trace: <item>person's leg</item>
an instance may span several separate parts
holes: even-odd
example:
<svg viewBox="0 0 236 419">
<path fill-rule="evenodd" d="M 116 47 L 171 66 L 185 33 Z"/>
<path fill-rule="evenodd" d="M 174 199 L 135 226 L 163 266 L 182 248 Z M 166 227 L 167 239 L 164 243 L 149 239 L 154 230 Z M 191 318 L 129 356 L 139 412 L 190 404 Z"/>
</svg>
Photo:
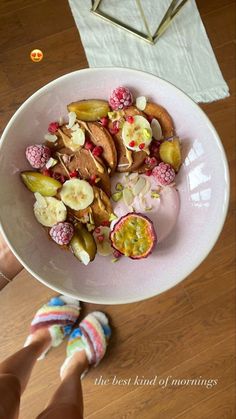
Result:
<svg viewBox="0 0 236 419">
<path fill-rule="evenodd" d="M 63 296 L 55 297 L 48 303 L 38 310 L 31 324 L 30 333 L 25 343 L 25 347 L 3 361 L 0 365 L 0 419 L 13 419 L 17 418 L 21 395 L 25 389 L 35 362 L 38 358 L 43 356 L 53 346 L 58 346 L 67 334 L 71 331 L 72 327 L 78 318 L 80 310 L 80 305 L 78 301 Z"/>
<path fill-rule="evenodd" d="M 91 364 L 97 365 L 101 360 L 105 354 L 109 337 L 111 333 L 107 318 L 104 313 L 98 312 L 93 312 L 87 316 L 80 324 L 78 328 L 73 331 L 69 339 L 67 347 L 67 357 L 61 369 L 61 377 L 62 381 L 52 398 L 48 406 L 36 419 L 83 419 L 83 401 L 81 379 L 87 371 Z"/>
<path fill-rule="evenodd" d="M 35 333 L 29 346 L 23 348 L 5 360 L 0 365 L 0 419 L 13 419 L 17 418 L 18 414 L 21 395 L 25 389 L 33 367 L 37 359 L 45 350 L 49 346 L 51 339 L 49 332 L 46 329 L 42 331 L 40 330 Z"/>
<path fill-rule="evenodd" d="M 83 400 L 81 380 L 81 376 L 87 369 L 89 365 L 85 351 L 81 351 L 74 354 L 68 365 L 62 375 L 62 381 L 58 388 L 54 394 L 48 406 L 37 418 L 38 419 L 83 419 Z"/>
</svg>

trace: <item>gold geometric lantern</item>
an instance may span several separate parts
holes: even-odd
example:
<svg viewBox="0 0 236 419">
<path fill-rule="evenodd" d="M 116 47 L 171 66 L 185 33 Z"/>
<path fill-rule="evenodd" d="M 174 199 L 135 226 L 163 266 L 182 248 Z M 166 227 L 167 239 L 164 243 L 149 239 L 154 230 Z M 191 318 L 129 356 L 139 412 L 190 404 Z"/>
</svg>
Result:
<svg viewBox="0 0 236 419">
<path fill-rule="evenodd" d="M 153 45 L 160 37 L 165 31 L 168 27 L 177 13 L 178 13 L 188 0 L 182 0 L 181 2 L 178 0 L 173 0 L 170 5 L 155 32 L 153 36 L 150 30 L 149 25 L 147 20 L 140 0 L 134 0 L 139 11 L 146 30 L 146 34 L 142 32 L 121 21 L 116 17 L 111 16 L 104 12 L 99 9 L 99 7 L 101 4 L 102 0 L 92 0 L 92 5 L 91 12 L 96 15 L 113 24 L 114 25 L 124 29 L 130 33 L 149 43 Z M 119 0 L 124 1 L 126 0 Z"/>
</svg>

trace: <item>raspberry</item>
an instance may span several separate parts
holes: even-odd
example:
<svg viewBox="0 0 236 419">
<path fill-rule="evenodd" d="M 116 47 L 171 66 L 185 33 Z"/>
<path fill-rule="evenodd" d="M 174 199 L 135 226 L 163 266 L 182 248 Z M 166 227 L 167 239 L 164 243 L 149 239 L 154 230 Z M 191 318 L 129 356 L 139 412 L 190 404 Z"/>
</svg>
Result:
<svg viewBox="0 0 236 419">
<path fill-rule="evenodd" d="M 48 127 L 48 131 L 52 134 L 55 134 L 57 131 L 59 127 L 59 123 L 57 122 L 51 122 Z"/>
<path fill-rule="evenodd" d="M 84 146 L 85 149 L 88 150 L 92 151 L 94 147 L 94 145 L 91 141 L 87 140 L 86 139 Z"/>
<path fill-rule="evenodd" d="M 130 147 L 134 147 L 136 143 L 133 139 L 129 144 Z"/>
<path fill-rule="evenodd" d="M 131 124 L 135 123 L 134 122 L 134 117 L 132 116 L 127 116 L 126 121 Z"/>
<path fill-rule="evenodd" d="M 97 157 L 101 156 L 102 152 L 103 154 L 103 148 L 101 146 L 97 146 L 92 150 L 92 154 Z"/>
<path fill-rule="evenodd" d="M 49 233 L 51 237 L 57 244 L 62 245 L 67 245 L 71 241 L 74 231 L 73 225 L 67 222 L 60 222 L 52 227 L 49 232 Z"/>
<path fill-rule="evenodd" d="M 175 172 L 171 165 L 167 163 L 161 162 L 160 164 L 153 169 L 152 173 L 154 177 L 161 185 L 165 186 L 170 184 L 174 181 L 175 177 Z"/>
<path fill-rule="evenodd" d="M 145 143 L 141 143 L 140 145 L 139 143 L 139 149 L 141 150 L 145 148 Z"/>
<path fill-rule="evenodd" d="M 49 147 L 43 145 L 39 145 L 35 144 L 27 147 L 25 152 L 27 160 L 28 160 L 30 164 L 33 168 L 38 169 L 43 168 L 51 156 L 51 151 Z"/>
<path fill-rule="evenodd" d="M 113 90 L 109 99 L 109 103 L 112 109 L 115 110 L 123 109 L 128 107 L 132 105 L 133 101 L 133 98 L 131 93 L 128 88 L 123 87 L 119 87 Z"/>
<path fill-rule="evenodd" d="M 102 117 L 100 120 L 101 125 L 105 127 L 108 125 L 108 118 L 106 117 Z"/>
</svg>

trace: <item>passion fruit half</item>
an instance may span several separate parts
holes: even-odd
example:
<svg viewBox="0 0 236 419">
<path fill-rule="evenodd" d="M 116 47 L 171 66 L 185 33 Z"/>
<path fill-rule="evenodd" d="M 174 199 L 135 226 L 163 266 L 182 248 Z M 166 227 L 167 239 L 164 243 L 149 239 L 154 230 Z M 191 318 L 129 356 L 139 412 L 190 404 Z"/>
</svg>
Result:
<svg viewBox="0 0 236 419">
<path fill-rule="evenodd" d="M 118 222 L 114 225 L 113 229 L 110 234 L 110 238 L 113 248 L 115 249 L 124 255 L 133 259 L 140 259 L 145 258 L 150 255 L 156 243 L 157 239 L 155 231 L 153 225 L 152 221 L 147 217 L 139 213 L 129 213 L 124 216 L 120 218 Z"/>
</svg>

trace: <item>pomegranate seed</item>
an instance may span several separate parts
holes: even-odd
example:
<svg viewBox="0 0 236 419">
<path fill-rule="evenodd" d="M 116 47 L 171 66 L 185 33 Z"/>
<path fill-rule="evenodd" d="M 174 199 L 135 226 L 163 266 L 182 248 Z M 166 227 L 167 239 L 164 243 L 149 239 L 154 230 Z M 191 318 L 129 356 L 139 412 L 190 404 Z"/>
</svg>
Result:
<svg viewBox="0 0 236 419">
<path fill-rule="evenodd" d="M 94 174 L 95 175 L 91 175 L 89 181 L 90 184 L 93 185 L 96 183 L 96 178 L 98 177 Z"/>
<path fill-rule="evenodd" d="M 103 152 L 103 148 L 100 146 L 95 146 L 93 150 L 92 149 L 92 154 L 97 157 L 99 157 Z"/>
<path fill-rule="evenodd" d="M 113 256 L 118 259 L 119 258 L 123 255 L 117 250 L 114 250 L 113 252 Z"/>
<path fill-rule="evenodd" d="M 51 177 L 51 173 L 50 170 L 45 168 L 46 169 L 42 169 L 41 173 L 45 176 L 47 176 Z"/>
<path fill-rule="evenodd" d="M 101 125 L 105 127 L 108 125 L 108 118 L 106 117 L 102 117 L 100 120 Z"/>
<path fill-rule="evenodd" d="M 154 117 L 151 115 L 147 115 L 147 118 L 149 122 L 153 122 L 152 121 Z"/>
<path fill-rule="evenodd" d="M 52 134 L 55 134 L 55 131 L 56 133 L 59 127 L 59 123 L 57 122 L 51 122 L 48 127 L 48 131 Z"/>
<path fill-rule="evenodd" d="M 98 235 L 97 238 L 98 241 L 100 242 L 104 241 L 104 235 Z"/>
<path fill-rule="evenodd" d="M 150 165 L 154 166 L 157 165 L 157 159 L 155 157 L 151 157 L 150 160 Z"/>
<path fill-rule="evenodd" d="M 116 134 L 119 132 L 119 121 L 113 121 L 112 125 L 113 126 L 109 128 L 110 133 L 115 135 Z"/>
<path fill-rule="evenodd" d="M 94 149 L 94 145 L 91 141 L 87 140 L 86 139 L 84 146 L 85 149 L 88 150 L 92 151 Z"/>
<path fill-rule="evenodd" d="M 100 228 L 98 227 L 95 229 L 95 233 L 99 234 L 100 232 Z"/>
<path fill-rule="evenodd" d="M 62 183 L 64 183 L 66 180 L 65 176 L 61 175 L 60 176 L 59 181 Z"/>
<path fill-rule="evenodd" d="M 130 147 L 134 147 L 136 143 L 133 139 L 129 144 Z"/>
<path fill-rule="evenodd" d="M 149 169 L 145 171 L 145 173 L 147 176 L 151 176 L 152 175 L 152 171 L 153 170 Z"/>
<path fill-rule="evenodd" d="M 116 135 L 119 131 L 119 129 L 117 128 L 109 128 L 109 132 L 113 135 Z"/>
<path fill-rule="evenodd" d="M 139 143 L 139 149 L 141 150 L 145 148 L 145 143 L 141 143 L 140 145 Z"/>
<path fill-rule="evenodd" d="M 126 119 L 127 122 L 131 124 L 135 123 L 134 122 L 134 117 L 132 116 L 128 116 Z"/>
<path fill-rule="evenodd" d="M 106 226 L 109 227 L 110 225 L 110 224 L 109 220 L 106 220 L 101 223 L 102 226 Z"/>
<path fill-rule="evenodd" d="M 71 179 L 72 178 L 77 177 L 77 172 L 75 169 L 73 172 L 69 173 Z"/>
</svg>

